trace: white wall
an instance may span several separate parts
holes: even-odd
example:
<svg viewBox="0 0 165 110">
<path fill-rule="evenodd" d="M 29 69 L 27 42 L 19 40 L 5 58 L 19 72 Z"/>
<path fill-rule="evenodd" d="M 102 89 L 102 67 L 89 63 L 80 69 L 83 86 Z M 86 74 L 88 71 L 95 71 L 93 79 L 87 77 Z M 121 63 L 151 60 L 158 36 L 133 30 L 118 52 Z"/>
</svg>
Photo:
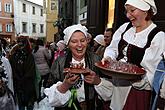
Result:
<svg viewBox="0 0 165 110">
<path fill-rule="evenodd" d="M 16 33 L 19 34 L 32 37 L 34 38 L 39 37 L 46 37 L 46 16 L 44 13 L 43 16 L 40 15 L 41 9 L 43 9 L 43 6 L 30 2 L 26 0 L 14 0 L 14 15 L 15 25 Z M 22 33 L 22 22 L 27 22 L 27 33 Z M 32 23 L 35 23 L 36 25 L 36 33 L 32 33 Z M 44 33 L 40 33 L 40 24 L 44 24 Z M 22 5 L 23 3 L 26 4 L 26 12 L 27 13 L 23 12 L 23 5 Z M 32 7 L 35 7 L 35 15 L 32 14 Z"/>
</svg>

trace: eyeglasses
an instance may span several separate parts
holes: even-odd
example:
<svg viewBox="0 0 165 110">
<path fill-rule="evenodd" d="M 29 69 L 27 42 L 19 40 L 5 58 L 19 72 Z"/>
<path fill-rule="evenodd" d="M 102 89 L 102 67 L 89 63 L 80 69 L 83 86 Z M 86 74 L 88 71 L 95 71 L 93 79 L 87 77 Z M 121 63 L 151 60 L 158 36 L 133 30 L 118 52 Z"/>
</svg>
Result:
<svg viewBox="0 0 165 110">
<path fill-rule="evenodd" d="M 134 9 L 125 10 L 125 14 L 129 13 L 130 14 L 134 13 L 137 9 L 138 8 L 132 8 Z"/>
</svg>

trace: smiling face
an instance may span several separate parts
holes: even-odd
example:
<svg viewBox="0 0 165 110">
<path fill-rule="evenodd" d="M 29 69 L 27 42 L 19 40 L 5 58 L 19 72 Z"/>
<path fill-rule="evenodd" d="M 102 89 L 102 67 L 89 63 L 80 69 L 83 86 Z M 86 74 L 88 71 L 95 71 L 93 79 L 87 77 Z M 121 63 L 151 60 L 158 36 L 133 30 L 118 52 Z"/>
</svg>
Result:
<svg viewBox="0 0 165 110">
<path fill-rule="evenodd" d="M 73 33 L 69 41 L 68 47 L 69 47 L 72 53 L 72 55 L 74 59 L 79 61 L 83 59 L 84 58 L 87 46 L 87 39 L 85 35 L 81 32 L 79 31 L 77 31 Z"/>
<path fill-rule="evenodd" d="M 132 23 L 132 25 L 136 27 L 143 26 L 145 23 L 146 25 L 147 20 L 146 22 L 147 12 L 145 11 L 143 11 L 135 7 L 130 5 L 126 5 L 125 7 L 126 11 L 126 14 L 128 18 Z"/>
<path fill-rule="evenodd" d="M 112 31 L 105 31 L 104 34 L 104 40 L 107 47 L 111 42 L 112 40 Z"/>
</svg>

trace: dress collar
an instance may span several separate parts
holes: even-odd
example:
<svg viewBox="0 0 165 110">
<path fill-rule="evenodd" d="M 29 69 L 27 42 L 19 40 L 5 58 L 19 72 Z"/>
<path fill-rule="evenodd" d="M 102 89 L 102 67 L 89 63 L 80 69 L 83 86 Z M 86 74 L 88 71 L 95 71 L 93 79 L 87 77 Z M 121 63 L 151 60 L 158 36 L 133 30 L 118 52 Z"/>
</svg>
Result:
<svg viewBox="0 0 165 110">
<path fill-rule="evenodd" d="M 72 56 L 72 63 L 77 63 L 75 64 L 82 63 L 84 64 L 85 67 L 85 58 L 84 58 L 80 61 L 75 60 Z"/>
</svg>

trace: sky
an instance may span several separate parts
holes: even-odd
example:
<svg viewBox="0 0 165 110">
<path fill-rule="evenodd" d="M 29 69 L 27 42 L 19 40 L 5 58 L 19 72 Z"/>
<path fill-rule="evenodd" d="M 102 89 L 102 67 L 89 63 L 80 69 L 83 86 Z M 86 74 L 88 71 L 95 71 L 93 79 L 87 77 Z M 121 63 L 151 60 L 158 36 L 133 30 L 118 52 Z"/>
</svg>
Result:
<svg viewBox="0 0 165 110">
<path fill-rule="evenodd" d="M 32 2 L 43 6 L 43 0 L 27 0 Z"/>
</svg>

